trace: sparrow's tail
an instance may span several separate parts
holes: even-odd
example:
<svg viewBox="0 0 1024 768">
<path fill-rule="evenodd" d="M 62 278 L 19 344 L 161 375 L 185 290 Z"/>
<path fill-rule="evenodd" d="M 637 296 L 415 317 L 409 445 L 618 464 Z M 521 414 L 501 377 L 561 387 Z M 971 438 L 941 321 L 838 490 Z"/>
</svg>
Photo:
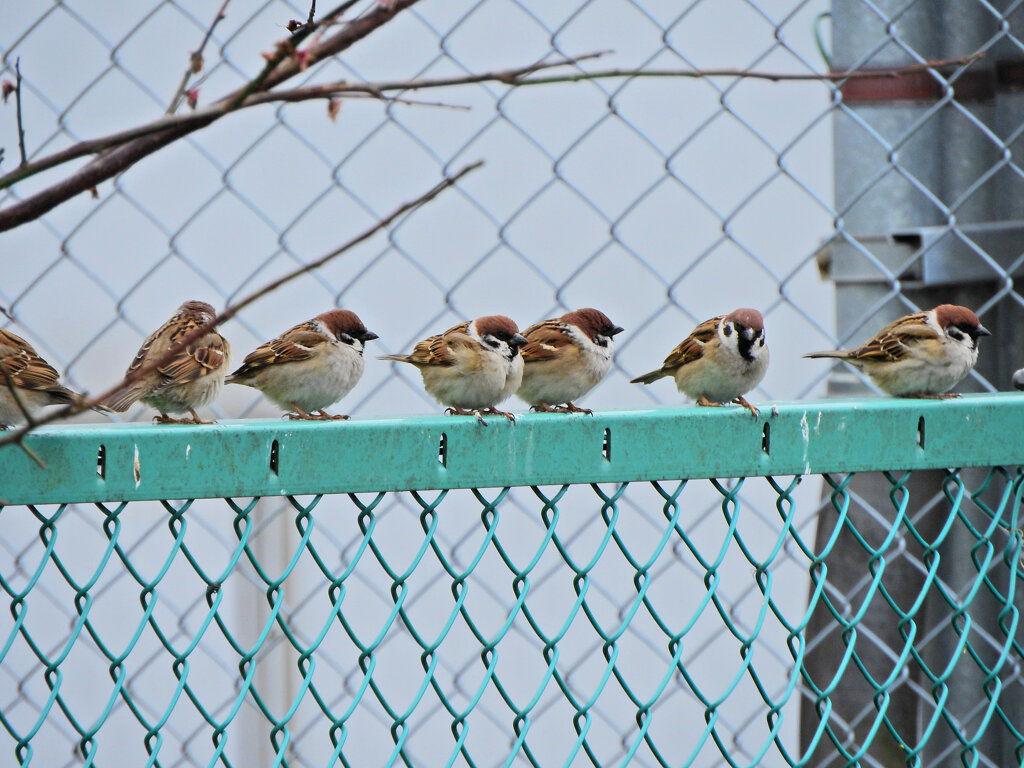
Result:
<svg viewBox="0 0 1024 768">
<path fill-rule="evenodd" d="M 378 356 L 378 360 L 394 361 L 415 364 L 415 361 L 410 357 L 412 356 L 397 354 L 390 354 L 388 355 Z"/>
<path fill-rule="evenodd" d="M 101 401 L 100 406 L 104 407 L 116 412 L 124 412 L 144 395 L 148 392 L 150 388 L 148 384 L 144 382 L 136 382 L 123 389 L 118 391 Z"/>
<path fill-rule="evenodd" d="M 87 402 L 89 398 L 79 393 L 62 386 L 56 386 L 47 390 L 53 399 L 54 403 L 78 404 Z M 103 413 L 109 413 L 110 409 L 100 404 L 89 406 L 90 409 Z"/>
<path fill-rule="evenodd" d="M 659 370 L 652 371 L 630 380 L 630 383 L 634 383 L 649 384 L 663 377 L 670 375 L 668 372 L 663 369 L 657 369 Z"/>
<path fill-rule="evenodd" d="M 851 353 L 847 350 L 825 350 L 804 354 L 803 357 L 806 358 L 814 359 L 821 358 L 847 359 Z"/>
</svg>

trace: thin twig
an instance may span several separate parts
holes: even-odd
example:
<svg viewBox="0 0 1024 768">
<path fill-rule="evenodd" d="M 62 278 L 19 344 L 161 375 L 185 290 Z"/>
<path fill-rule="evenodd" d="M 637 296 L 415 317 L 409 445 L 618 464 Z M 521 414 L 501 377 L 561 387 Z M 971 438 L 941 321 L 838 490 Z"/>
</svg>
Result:
<svg viewBox="0 0 1024 768">
<path fill-rule="evenodd" d="M 26 422 L 26 427 L 23 434 L 14 441 L 18 444 L 25 453 L 43 470 L 47 469 L 46 465 L 36 453 L 24 443 L 24 435 L 38 424 L 37 423 L 23 401 L 11 374 L 6 368 L 1 369 L 2 370 L 8 390 Z"/>
<path fill-rule="evenodd" d="M 79 156 L 112 149 L 67 178 L 0 210 L 0 233 L 33 220 L 70 198 L 121 172 L 152 153 L 238 109 L 274 102 L 294 102 L 360 93 L 378 96 L 385 91 L 419 90 L 495 81 L 515 87 L 608 78 L 697 78 L 720 77 L 763 79 L 773 81 L 819 81 L 836 82 L 855 79 L 886 78 L 956 65 L 965 66 L 982 57 L 982 52 L 961 58 L 938 60 L 883 70 L 824 73 L 774 73 L 743 70 L 604 70 L 545 77 L 527 77 L 540 69 L 569 65 L 586 57 L 536 64 L 521 68 L 459 77 L 363 84 L 337 83 L 273 92 L 268 90 L 301 71 L 301 65 L 278 50 L 262 73 L 246 86 L 209 107 L 189 114 L 168 116 L 159 121 L 117 134 L 114 142 L 110 137 L 80 144 L 0 177 L 0 190 L 30 176 Z M 350 23 L 323 43 L 306 51 L 306 62 L 319 60 L 323 55 L 333 55 L 385 23 L 395 12 L 411 5 L 418 0 L 398 0 L 392 10 L 382 10 L 381 6 Z M 296 36 L 330 22 L 337 10 L 312 26 L 299 31 Z"/>
<path fill-rule="evenodd" d="M 20 167 L 25 167 L 28 163 L 25 144 L 25 133 L 23 124 L 22 107 L 22 76 L 20 70 L 20 56 L 15 61 L 16 82 L 15 87 L 16 116 L 20 157 L 21 162 Z"/>
<path fill-rule="evenodd" d="M 315 12 L 316 8 L 316 0 L 311 0 L 311 3 L 307 21 L 307 25 L 312 25 L 314 21 Z"/>
<path fill-rule="evenodd" d="M 189 80 L 191 76 L 200 72 L 203 67 L 203 52 L 210 39 L 215 28 L 226 16 L 226 10 L 230 0 L 224 0 L 213 20 L 206 30 L 203 38 L 198 48 L 190 53 L 188 66 L 165 114 L 173 114 L 176 110 L 185 96 Z"/>
<path fill-rule="evenodd" d="M 0 447 L 20 441 L 37 426 L 62 419 L 98 405 L 107 398 L 123 389 L 139 378 L 164 365 L 186 347 L 211 330 L 233 318 L 237 313 L 254 302 L 300 276 L 320 267 L 381 231 L 401 216 L 424 205 L 455 184 L 465 176 L 483 165 L 483 161 L 478 161 L 446 177 L 432 188 L 411 201 L 401 205 L 384 218 L 351 239 L 341 246 L 318 259 L 293 270 L 267 284 L 238 302 L 229 305 L 208 323 L 196 328 L 169 349 L 159 358 L 129 373 L 113 387 L 96 396 L 73 403 L 51 412 L 46 416 L 33 421 L 0 438 Z"/>
</svg>

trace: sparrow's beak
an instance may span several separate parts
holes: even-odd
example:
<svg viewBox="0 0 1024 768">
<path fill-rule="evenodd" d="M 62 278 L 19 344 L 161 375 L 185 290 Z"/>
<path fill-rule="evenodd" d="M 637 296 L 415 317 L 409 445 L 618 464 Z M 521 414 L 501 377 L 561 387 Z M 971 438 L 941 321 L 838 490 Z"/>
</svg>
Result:
<svg viewBox="0 0 1024 768">
<path fill-rule="evenodd" d="M 991 332 L 987 330 L 984 326 L 979 325 L 976 332 L 978 336 L 992 336 Z"/>
<path fill-rule="evenodd" d="M 362 342 L 379 339 L 379 336 L 375 333 L 371 331 L 366 331 L 361 338 Z"/>
<path fill-rule="evenodd" d="M 511 337 L 510 341 L 510 345 L 518 348 L 526 345 L 528 341 L 525 337 L 518 333 Z"/>
<path fill-rule="evenodd" d="M 753 329 L 748 327 L 744 327 L 740 333 L 746 341 L 752 341 L 755 337 L 755 333 Z"/>
<path fill-rule="evenodd" d="M 605 334 L 612 337 L 624 331 L 622 327 L 615 326 L 609 331 Z"/>
</svg>

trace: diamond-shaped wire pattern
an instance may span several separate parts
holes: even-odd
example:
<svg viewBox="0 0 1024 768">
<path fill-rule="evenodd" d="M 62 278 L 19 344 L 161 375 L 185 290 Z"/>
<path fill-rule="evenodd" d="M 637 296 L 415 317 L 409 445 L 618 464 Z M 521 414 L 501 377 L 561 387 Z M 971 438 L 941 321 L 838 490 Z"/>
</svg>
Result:
<svg viewBox="0 0 1024 768">
<path fill-rule="evenodd" d="M 602 50 L 612 52 L 574 69 L 743 68 L 801 76 L 828 70 L 878 69 L 985 54 L 923 72 L 925 99 L 854 98 L 841 82 L 624 77 L 524 88 L 491 82 L 401 95 L 430 105 L 347 98 L 333 121 L 321 101 L 248 109 L 193 134 L 31 223 L 0 235 L 0 306 L 72 387 L 97 393 L 117 379 L 142 340 L 185 298 L 223 305 L 336 247 L 461 165 L 484 158 L 485 168 L 356 249 L 261 300 L 224 327 L 237 358 L 286 328 L 334 305 L 354 309 L 379 337 L 379 353 L 407 351 L 415 341 L 463 319 L 501 311 L 523 326 L 574 307 L 599 306 L 621 326 L 614 369 L 585 404 L 609 410 L 678 401 L 670 385 L 640 388 L 627 381 L 654 366 L 699 321 L 741 305 L 764 311 L 774 362 L 753 399 L 795 399 L 865 385 L 801 354 L 863 340 L 888 318 L 947 300 L 972 306 L 996 335 L 964 389 L 1002 389 L 1024 361 L 1024 299 L 1014 281 L 1024 266 L 1024 170 L 1021 165 L 1024 2 L 972 0 L 476 0 L 422 0 L 340 55 L 314 65 L 289 85 L 458 76 Z M 986 475 L 806 479 L 799 489 L 764 481 L 542 490 L 248 502 L 209 501 L 2 510 L 3 584 L 12 602 L 1 671 L 6 754 L 41 764 L 308 765 L 440 764 L 835 765 L 1015 765 L 1022 760 L 1015 597 L 1016 523 L 992 527 L 1021 486 L 995 469 Z M 28 159 L 160 117 L 222 2 L 159 0 L 147 3 L 7 3 L 0 26 L 0 78 L 12 80 L 19 60 Z M 230 0 L 191 83 L 202 107 L 255 78 L 289 19 L 306 19 L 310 6 L 291 0 Z M 415 373 L 372 360 L 343 410 L 358 417 L 434 410 Z M 257 392 L 229 386 L 212 409 L 221 418 L 279 415 Z M 19 164 L 13 98 L 0 111 L 0 176 Z M 62 178 L 60 168 L 0 190 L 0 211 Z M 345 15 L 355 19 L 376 6 L 365 0 Z"/>
<path fill-rule="evenodd" d="M 913 473 L 884 473 L 891 504 L 869 509 L 856 484 L 878 476 L 825 476 L 830 493 L 821 505 L 792 478 L 373 494 L 260 500 L 211 500 L 5 508 L 1 516 L 6 565 L 0 581 L 12 609 L 3 623 L 4 749 L 21 763 L 230 765 L 437 764 L 494 765 L 777 765 L 886 764 L 878 757 L 896 748 L 910 765 L 941 765 L 945 753 L 1000 766 L 1024 754 L 1016 704 L 1024 695 L 1015 603 L 1022 543 L 1017 518 L 1024 477 L 994 469 L 941 473 L 941 492 L 911 490 Z M 832 636 L 842 639 L 823 676 L 806 664 Z M 750 506 L 743 497 L 763 487 L 777 499 L 774 510 Z M 800 722 L 812 739 L 799 744 L 795 724 L 802 701 L 817 714 Z M 823 548 L 813 543 L 817 521 L 833 532 Z M 947 558 L 971 562 L 970 574 L 942 567 Z M 877 600 L 890 606 L 882 620 L 864 613 Z M 909 605 L 899 601 L 909 577 L 918 590 Z M 806 629 L 816 622 L 825 629 L 815 638 Z"/>
</svg>

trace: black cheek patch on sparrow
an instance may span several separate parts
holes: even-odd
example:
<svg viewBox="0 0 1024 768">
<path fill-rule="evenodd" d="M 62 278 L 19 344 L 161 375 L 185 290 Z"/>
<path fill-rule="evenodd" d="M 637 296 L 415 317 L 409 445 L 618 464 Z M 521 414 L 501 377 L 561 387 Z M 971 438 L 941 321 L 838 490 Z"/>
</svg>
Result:
<svg viewBox="0 0 1024 768">
<path fill-rule="evenodd" d="M 748 337 L 748 334 L 739 333 L 737 341 L 738 350 L 742 358 L 747 361 L 750 362 L 754 361 L 755 357 L 752 351 L 756 337 Z"/>
<path fill-rule="evenodd" d="M 723 334 L 727 337 L 731 337 L 733 330 L 732 324 L 726 323 L 723 327 Z"/>
</svg>

